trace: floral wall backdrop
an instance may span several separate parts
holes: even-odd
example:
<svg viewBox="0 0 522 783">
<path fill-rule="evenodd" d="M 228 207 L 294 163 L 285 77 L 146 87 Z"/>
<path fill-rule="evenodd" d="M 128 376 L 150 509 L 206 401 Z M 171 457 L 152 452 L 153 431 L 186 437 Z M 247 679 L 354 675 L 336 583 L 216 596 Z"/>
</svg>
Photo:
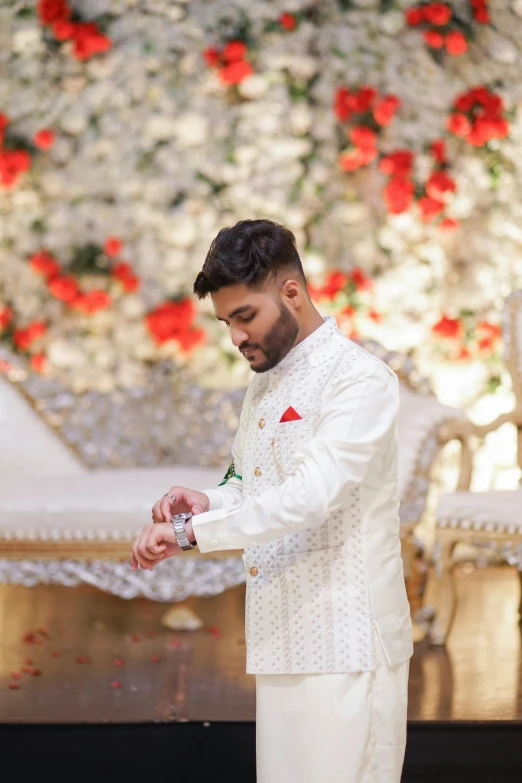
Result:
<svg viewBox="0 0 522 783">
<path fill-rule="evenodd" d="M 463 0 L 413 3 L 408 0 L 58 0 L 4 0 L 0 7 L 0 342 L 27 357 L 34 372 L 57 380 L 74 393 L 108 393 L 146 385 L 153 367 L 166 360 L 174 363 L 173 378 L 195 377 L 201 386 L 232 390 L 246 386 L 249 370 L 213 317 L 210 304 L 190 300 L 192 282 L 218 229 L 245 217 L 268 217 L 293 229 L 319 310 L 334 314 L 348 336 L 376 339 L 387 348 L 410 353 L 444 402 L 466 406 L 477 419 L 487 419 L 511 405 L 510 383 L 502 364 L 499 319 L 503 298 L 522 282 L 522 0 Z M 505 484 L 512 482 L 513 443 L 499 442 L 505 466 Z"/>
</svg>

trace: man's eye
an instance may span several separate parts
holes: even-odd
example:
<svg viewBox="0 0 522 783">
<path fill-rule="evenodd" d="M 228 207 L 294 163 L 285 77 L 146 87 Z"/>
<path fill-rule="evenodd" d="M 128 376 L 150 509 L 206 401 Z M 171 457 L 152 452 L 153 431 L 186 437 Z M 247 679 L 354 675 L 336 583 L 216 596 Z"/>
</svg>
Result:
<svg viewBox="0 0 522 783">
<path fill-rule="evenodd" d="M 246 318 L 241 319 L 243 323 L 247 323 L 251 322 L 254 318 L 256 314 L 252 314 L 252 315 Z"/>
</svg>

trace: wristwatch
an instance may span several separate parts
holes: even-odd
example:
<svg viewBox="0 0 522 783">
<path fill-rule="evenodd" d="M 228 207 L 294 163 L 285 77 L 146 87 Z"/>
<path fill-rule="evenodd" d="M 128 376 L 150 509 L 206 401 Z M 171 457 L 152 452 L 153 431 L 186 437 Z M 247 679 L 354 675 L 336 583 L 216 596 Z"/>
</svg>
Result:
<svg viewBox="0 0 522 783">
<path fill-rule="evenodd" d="M 188 512 L 184 512 L 179 514 L 175 515 L 171 519 L 177 543 L 182 550 L 190 550 L 196 547 L 196 543 L 193 544 L 189 541 L 186 530 L 186 522 L 192 518 L 192 513 Z"/>
</svg>

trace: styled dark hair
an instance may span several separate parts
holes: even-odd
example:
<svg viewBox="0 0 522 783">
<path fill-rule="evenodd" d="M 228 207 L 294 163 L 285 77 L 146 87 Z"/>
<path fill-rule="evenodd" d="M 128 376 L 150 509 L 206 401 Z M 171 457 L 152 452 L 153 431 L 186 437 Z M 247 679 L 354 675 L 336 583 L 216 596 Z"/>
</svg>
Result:
<svg viewBox="0 0 522 783">
<path fill-rule="evenodd" d="M 202 268 L 194 283 L 194 293 L 200 300 L 226 286 L 243 283 L 253 287 L 264 282 L 270 276 L 276 276 L 281 270 L 296 270 L 306 284 L 305 276 L 293 233 L 282 225 L 266 219 L 240 221 L 233 226 L 221 229 L 213 241 L 209 250 Z"/>
</svg>

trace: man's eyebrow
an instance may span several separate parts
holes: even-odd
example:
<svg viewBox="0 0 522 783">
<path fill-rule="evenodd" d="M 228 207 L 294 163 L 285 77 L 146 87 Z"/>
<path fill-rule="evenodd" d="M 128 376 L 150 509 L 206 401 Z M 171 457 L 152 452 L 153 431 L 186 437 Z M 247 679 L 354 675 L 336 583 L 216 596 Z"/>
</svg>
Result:
<svg viewBox="0 0 522 783">
<path fill-rule="evenodd" d="M 253 308 L 255 306 L 251 305 L 245 305 L 238 308 L 229 314 L 228 317 L 229 320 L 240 314 L 249 310 Z M 216 317 L 217 319 L 221 321 L 225 321 L 226 319 L 221 318 L 217 316 Z"/>
</svg>

